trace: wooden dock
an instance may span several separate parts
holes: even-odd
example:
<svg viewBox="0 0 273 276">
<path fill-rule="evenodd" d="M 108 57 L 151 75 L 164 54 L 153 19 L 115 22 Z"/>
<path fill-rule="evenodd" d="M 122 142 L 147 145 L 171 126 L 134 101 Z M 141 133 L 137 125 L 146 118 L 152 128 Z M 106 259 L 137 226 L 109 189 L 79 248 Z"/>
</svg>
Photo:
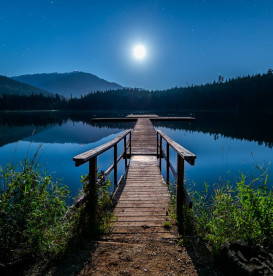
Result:
<svg viewBox="0 0 273 276">
<path fill-rule="evenodd" d="M 132 155 L 152 155 L 156 156 L 157 152 L 157 137 L 156 132 L 150 119 L 145 118 L 141 118 L 139 119 L 138 119 L 132 132 Z"/>
<path fill-rule="evenodd" d="M 144 155 L 136 155 L 132 157 L 125 181 L 125 186 L 114 210 L 115 219 L 112 234 L 124 236 L 126 234 L 132 235 L 133 234 L 153 233 L 155 234 L 164 233 L 164 236 L 171 231 L 164 228 L 164 223 L 168 218 L 167 214 L 170 195 L 169 196 L 168 188 L 163 179 L 160 172 L 156 156 Z"/>
<path fill-rule="evenodd" d="M 168 211 L 170 196 L 168 186 L 170 170 L 174 174 L 177 180 L 177 213 L 181 215 L 181 208 L 189 202 L 183 183 L 184 177 L 184 160 L 192 164 L 194 163 L 195 155 L 173 141 L 167 136 L 154 128 L 151 119 L 160 117 L 144 115 L 140 117 L 129 117 L 137 120 L 133 130 L 127 130 L 113 140 L 97 148 L 78 155 L 73 158 L 77 166 L 89 161 L 90 190 L 96 179 L 97 161 L 96 159 L 98 155 L 113 147 L 114 147 L 114 163 L 105 172 L 106 177 L 113 169 L 115 191 L 113 195 L 116 201 L 114 209 L 114 219 L 111 237 L 116 239 L 130 237 L 169 238 L 174 236 L 174 232 L 166 227 L 165 222 L 169 220 Z M 118 182 L 117 177 L 117 163 L 123 159 L 125 162 L 125 173 Z M 169 163 L 170 146 L 177 152 L 177 170 Z M 161 173 L 161 159 L 166 158 L 166 164 L 167 178 L 165 182 Z M 124 140 L 124 152 L 119 156 L 117 156 L 117 144 Z M 166 141 L 166 148 L 164 151 L 162 144 L 163 139 Z"/>
<path fill-rule="evenodd" d="M 99 117 L 93 118 L 90 120 L 97 122 L 125 122 L 123 121 L 133 122 L 139 119 L 144 119 L 144 118 L 148 119 L 152 121 L 186 121 L 195 120 L 195 118 L 190 116 L 186 117 L 176 117 L 178 116 L 173 117 L 167 116 L 149 115 L 129 115 L 126 117 L 119 117 L 101 118 Z"/>
</svg>

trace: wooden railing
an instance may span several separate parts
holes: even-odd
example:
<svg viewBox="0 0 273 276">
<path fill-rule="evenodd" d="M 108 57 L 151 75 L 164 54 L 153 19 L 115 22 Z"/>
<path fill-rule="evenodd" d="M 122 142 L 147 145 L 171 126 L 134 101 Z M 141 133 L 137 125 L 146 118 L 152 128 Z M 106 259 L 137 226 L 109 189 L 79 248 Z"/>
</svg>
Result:
<svg viewBox="0 0 273 276">
<path fill-rule="evenodd" d="M 89 161 L 89 173 L 88 175 L 89 189 L 92 189 L 92 186 L 97 183 L 98 178 L 97 173 L 97 158 L 99 155 L 112 148 L 114 149 L 113 158 L 113 162 L 103 173 L 103 177 L 107 177 L 114 169 L 114 175 L 113 179 L 114 187 L 114 191 L 115 191 L 122 179 L 128 167 L 128 158 L 131 154 L 131 142 L 132 130 L 130 129 L 123 132 L 112 140 L 104 144 L 93 149 L 80 154 L 74 157 L 73 160 L 76 166 L 79 166 Z M 125 172 L 118 181 L 118 163 L 124 158 L 125 166 Z M 123 139 L 123 149 L 122 153 L 118 156 L 118 145 Z"/>
<path fill-rule="evenodd" d="M 102 181 L 106 177 L 114 170 L 113 182 L 114 184 L 114 193 L 115 193 L 128 169 L 128 158 L 130 158 L 132 150 L 132 128 L 123 132 L 115 138 L 107 143 L 85 152 L 78 155 L 73 158 L 76 166 L 79 166 L 89 161 L 88 187 L 89 199 L 92 199 L 92 191 L 98 181 L 97 168 L 97 156 L 114 147 L 113 162 L 103 173 Z M 159 166 L 162 171 L 162 158 L 166 159 L 166 182 L 169 186 L 170 180 L 170 171 L 176 179 L 176 206 L 178 223 L 183 218 L 183 206 L 191 207 L 192 205 L 191 201 L 184 186 L 184 161 L 186 161 L 193 166 L 197 155 L 195 155 L 174 141 L 160 130 L 156 130 L 157 138 L 157 157 L 159 160 Z M 118 181 L 118 163 L 124 158 L 125 166 L 125 172 Z M 170 147 L 175 150 L 177 157 L 177 163 L 176 168 L 170 163 Z M 84 194 L 76 203 L 74 206 L 76 207 L 87 200 L 87 198 Z M 123 140 L 123 152 L 118 156 L 118 144 Z M 166 141 L 166 150 L 163 149 L 163 141 Z"/>
<path fill-rule="evenodd" d="M 183 215 L 183 206 L 192 207 L 192 203 L 185 188 L 184 183 L 184 161 L 187 161 L 189 164 L 194 165 L 196 157 L 196 155 L 192 153 L 174 141 L 160 130 L 157 130 L 157 156 L 159 160 L 159 166 L 162 171 L 162 158 L 166 159 L 166 182 L 169 186 L 170 180 L 170 171 L 171 171 L 176 180 L 176 204 L 177 218 L 178 220 L 182 219 Z M 176 168 L 171 164 L 170 159 L 170 147 L 174 149 L 176 153 L 177 157 L 177 163 Z M 163 150 L 163 139 L 166 143 L 166 151 Z"/>
</svg>

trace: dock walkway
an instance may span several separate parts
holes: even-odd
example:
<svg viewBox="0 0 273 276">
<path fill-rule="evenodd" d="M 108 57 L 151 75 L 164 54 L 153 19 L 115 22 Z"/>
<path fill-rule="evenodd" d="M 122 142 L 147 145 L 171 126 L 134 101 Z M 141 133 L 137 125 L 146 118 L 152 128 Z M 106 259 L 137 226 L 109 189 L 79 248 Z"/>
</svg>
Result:
<svg viewBox="0 0 273 276">
<path fill-rule="evenodd" d="M 117 158 L 117 143 L 124 138 L 124 152 L 121 157 L 125 158 L 125 164 L 127 164 L 127 157 L 128 153 L 127 149 L 128 139 L 125 138 L 130 134 L 130 161 L 121 183 L 116 180 L 114 181 L 120 190 L 118 200 L 114 210 L 114 220 L 111 235 L 111 237 L 116 239 L 130 237 L 167 238 L 174 237 L 174 233 L 163 224 L 169 220 L 168 211 L 170 196 L 167 184 L 165 182 L 161 173 L 161 158 L 163 158 L 163 152 L 167 160 L 167 168 L 168 174 L 170 169 L 169 150 L 170 146 L 176 150 L 179 158 L 189 161 L 190 160 L 194 162 L 195 155 L 185 149 L 160 132 L 155 130 L 151 120 L 156 117 L 143 116 L 139 117 L 129 117 L 137 120 L 133 130 L 128 131 L 114 139 L 115 141 L 110 142 L 97 148 L 74 157 L 77 166 L 87 161 L 96 163 L 96 156 L 114 146 L 114 163 L 110 169 L 106 170 L 107 173 L 114 169 L 115 179 L 117 176 L 117 164 L 122 158 Z M 90 184 L 91 186 L 95 174 L 96 166 L 94 167 L 90 166 Z M 184 165 L 178 168 L 181 172 L 177 173 L 183 177 L 178 178 L 178 181 L 183 182 L 184 174 Z M 166 154 L 162 149 L 162 139 L 165 139 L 168 145 Z M 180 118 L 181 121 L 193 118 Z M 179 166 L 183 164 L 178 162 Z M 105 120 L 101 117 L 100 120 Z M 159 146 L 159 139 L 161 142 Z M 182 193 L 184 188 L 182 187 Z"/>
</svg>

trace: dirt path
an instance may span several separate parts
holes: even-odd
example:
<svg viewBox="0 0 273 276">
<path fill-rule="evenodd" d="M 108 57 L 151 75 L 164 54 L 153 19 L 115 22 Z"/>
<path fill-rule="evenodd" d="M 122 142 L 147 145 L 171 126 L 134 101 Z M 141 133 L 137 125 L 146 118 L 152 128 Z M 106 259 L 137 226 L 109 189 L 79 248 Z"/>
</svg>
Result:
<svg viewBox="0 0 273 276">
<path fill-rule="evenodd" d="M 94 275 L 159 275 L 193 275 L 218 276 L 223 274 L 216 271 L 214 267 L 213 260 L 203 246 L 192 241 L 188 241 L 185 246 L 178 238 L 159 238 L 154 235 L 135 235 L 117 237 L 115 235 L 103 237 L 101 241 L 84 241 L 76 246 L 72 251 L 58 261 L 40 266 L 26 274 L 33 276 L 43 275 L 56 276 L 73 276 L 77 275 L 81 276 Z"/>
<path fill-rule="evenodd" d="M 191 258 L 188 253 L 186 248 L 177 244 L 177 242 L 173 240 L 149 240 L 136 242 L 132 240 L 133 241 L 119 242 L 100 242 L 95 250 L 90 257 L 89 261 L 79 274 L 80 276 L 95 275 L 172 275 L 198 275 L 197 271 Z"/>
</svg>

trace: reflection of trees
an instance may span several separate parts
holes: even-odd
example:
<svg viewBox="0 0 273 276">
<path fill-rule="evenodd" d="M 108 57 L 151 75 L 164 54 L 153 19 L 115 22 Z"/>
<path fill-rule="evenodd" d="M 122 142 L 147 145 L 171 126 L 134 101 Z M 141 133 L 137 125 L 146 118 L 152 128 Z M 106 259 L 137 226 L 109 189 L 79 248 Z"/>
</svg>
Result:
<svg viewBox="0 0 273 276">
<path fill-rule="evenodd" d="M 238 113 L 218 113 L 208 112 L 206 113 L 197 113 L 192 115 L 198 118 L 194 121 L 154 121 L 154 125 L 157 126 L 166 127 L 174 129 L 183 129 L 191 131 L 198 131 L 211 134 L 217 140 L 219 136 L 230 137 L 245 140 L 258 142 L 260 144 L 265 144 L 266 146 L 273 147 L 273 131 L 272 127 L 273 115 L 266 114 L 260 115 L 245 115 Z M 61 125 L 69 120 L 77 122 L 81 121 L 98 128 L 113 128 L 126 129 L 134 127 L 134 122 L 96 122 L 91 120 L 92 117 L 122 117 L 127 114 L 117 114 L 105 113 L 95 114 L 91 112 L 75 112 L 18 112 L 0 113 L 0 126 L 2 126 L 1 137 L 2 145 L 4 142 L 3 126 L 5 126 L 5 134 L 10 127 L 10 139 L 11 136 L 13 138 L 9 141 L 15 141 L 18 133 L 20 140 L 30 135 L 31 129 L 41 129 L 39 127 L 50 127 L 56 125 L 56 124 Z M 187 114 L 175 114 L 161 113 L 160 115 L 178 116 Z M 29 128 L 23 128 L 11 129 L 13 126 L 24 126 Z M 9 136 L 7 132 L 6 138 Z"/>
<path fill-rule="evenodd" d="M 25 126 L 29 125 L 38 126 L 45 126 L 58 124 L 60 125 L 67 121 L 70 118 L 65 113 L 59 112 L 1 112 L 0 115 L 0 125 L 11 126 Z"/>
<path fill-rule="evenodd" d="M 39 142 L 56 142 L 61 143 L 68 142 L 87 143 L 96 141 L 110 134 L 116 133 L 121 129 L 126 129 L 130 128 L 134 125 L 128 122 L 124 123 L 113 123 L 102 125 L 104 124 L 95 124 L 91 123 L 91 119 L 94 115 L 94 113 L 88 112 L 39 112 L 4 112 L 0 113 L 0 146 L 24 139 Z M 96 128 L 108 128 L 108 130 L 100 131 L 93 131 L 89 135 L 85 132 L 74 132 L 68 128 L 59 130 L 54 128 L 54 126 L 60 126 L 71 120 L 73 122 L 82 122 Z M 102 116 L 112 117 L 114 115 L 104 114 L 99 114 Z M 49 132 L 42 134 L 47 128 Z"/>
<path fill-rule="evenodd" d="M 258 142 L 258 144 L 263 144 L 269 147 L 273 147 L 273 135 L 272 126 L 273 116 L 268 114 L 258 115 L 245 115 L 238 113 L 228 113 L 195 113 L 196 120 L 192 121 L 154 121 L 154 125 L 158 127 L 165 127 L 173 129 L 182 129 L 212 134 L 215 140 L 216 140 L 223 136 L 224 137 L 230 137 L 238 139 Z M 90 124 L 97 127 L 107 127 L 112 128 L 117 127 L 122 129 L 126 129 L 132 127 L 134 123 L 122 122 L 92 122 L 91 120 Z M 182 114 L 172 114 L 173 116 Z"/>
<path fill-rule="evenodd" d="M 225 137 L 230 137 L 245 140 L 258 142 L 259 144 L 263 144 L 269 147 L 273 147 L 273 132 L 272 126 L 273 116 L 268 114 L 256 115 L 258 114 L 250 115 L 245 115 L 237 113 L 200 113 L 195 115 L 197 119 L 192 122 L 160 122 L 160 121 L 153 123 L 157 126 L 166 127 L 174 129 L 182 129 L 194 131 L 199 131 L 204 133 L 208 133 L 214 136 L 215 140 L 219 138 L 219 135 Z"/>
<path fill-rule="evenodd" d="M 24 138 L 32 136 L 34 134 L 36 134 L 45 129 L 45 127 L 37 127 L 33 125 L 17 126 L 1 126 L 0 124 L 0 146 L 2 146 L 9 143 L 16 142 L 16 141 L 24 139 Z"/>
<path fill-rule="evenodd" d="M 106 122 L 108 121 L 100 122 L 90 121 L 89 124 L 96 127 L 101 128 L 113 128 L 126 129 L 133 128 L 133 127 L 135 123 L 133 122 Z"/>
</svg>

